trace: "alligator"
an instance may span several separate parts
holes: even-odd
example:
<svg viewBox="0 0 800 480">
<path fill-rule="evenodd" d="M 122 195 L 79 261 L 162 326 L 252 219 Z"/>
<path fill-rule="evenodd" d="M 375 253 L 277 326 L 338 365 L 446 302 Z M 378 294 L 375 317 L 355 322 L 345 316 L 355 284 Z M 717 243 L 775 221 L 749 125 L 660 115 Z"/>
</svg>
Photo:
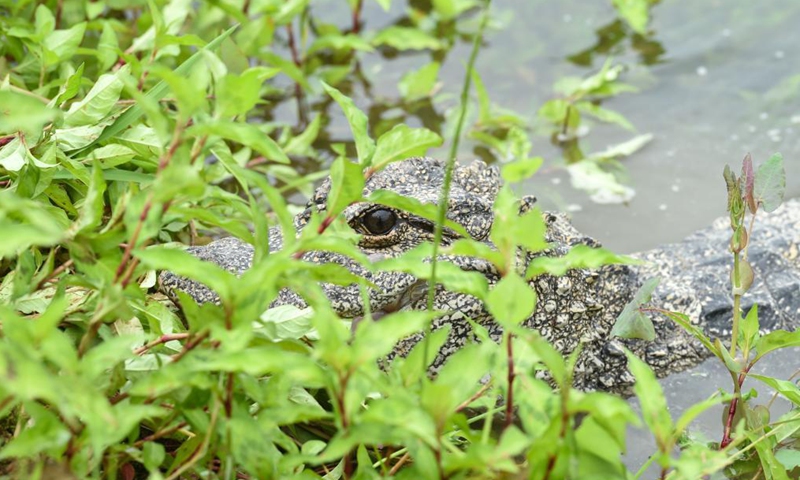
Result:
<svg viewBox="0 0 800 480">
<path fill-rule="evenodd" d="M 730 339 L 733 305 L 730 282 L 731 256 L 728 248 L 731 231 L 724 218 L 680 242 L 633 255 L 641 264 L 608 265 L 595 269 L 571 269 L 561 276 L 541 275 L 529 280 L 538 297 L 537 307 L 522 326 L 535 329 L 565 356 L 581 347 L 574 372 L 574 387 L 587 391 L 600 390 L 630 395 L 634 379 L 627 367 L 626 349 L 648 363 L 659 378 L 688 369 L 711 356 L 701 343 L 674 322 L 661 315 L 652 315 L 656 338 L 652 341 L 619 338 L 610 334 L 616 319 L 644 282 L 653 277 L 662 278 L 649 303 L 655 307 L 684 313 L 711 338 Z M 748 254 L 757 278 L 742 302 L 745 311 L 758 302 L 761 332 L 797 328 L 800 309 L 800 261 L 798 255 L 800 240 L 800 201 L 791 200 L 778 210 L 758 219 Z M 405 272 L 371 271 L 348 257 L 335 253 L 316 251 L 303 253 L 302 261 L 340 264 L 373 284 L 368 293 L 368 310 L 359 285 L 320 284 L 337 315 L 357 321 L 369 310 L 375 319 L 386 313 L 407 309 L 426 310 L 426 283 Z M 358 202 L 347 207 L 341 215 L 359 236 L 358 248 L 372 260 L 395 257 L 434 238 L 434 222 L 381 204 Z M 488 236 L 493 222 L 493 205 L 502 183 L 498 168 L 477 160 L 469 165 L 456 165 L 447 206 L 447 219 L 459 224 L 470 237 L 493 247 Z M 458 349 L 475 338 L 468 318 L 485 327 L 492 339 L 499 342 L 504 332 L 480 300 L 467 294 L 450 291 L 437 284 L 433 309 L 445 312 L 432 323 L 433 330 L 450 324 L 450 334 L 430 368 L 433 373 Z M 425 204 L 438 204 L 445 174 L 445 163 L 421 156 L 390 164 L 367 179 L 362 198 L 377 190 L 389 190 Z M 252 265 L 254 246 L 232 236 L 187 249 L 193 254 L 239 275 Z M 543 212 L 548 248 L 542 252 L 523 255 L 525 263 L 538 255 L 561 256 L 576 245 L 601 246 L 597 241 L 577 231 L 564 214 Z M 217 295 L 203 284 L 163 271 L 159 277 L 161 290 L 174 298 L 178 289 L 199 302 L 219 302 Z M 293 219 L 298 235 L 316 212 L 325 212 L 332 184 L 329 177 L 316 189 L 306 208 Z M 501 276 L 491 263 L 475 257 L 450 255 L 441 257 L 467 271 L 481 272 L 493 286 Z M 271 305 L 307 306 L 304 300 L 296 293 L 285 288 Z M 403 356 L 425 335 L 421 331 L 401 341 L 392 353 Z M 274 227 L 269 234 L 269 250 L 281 250 L 283 242 L 280 230 Z M 460 236 L 447 227 L 441 245 L 450 245 Z M 520 214 L 530 210 L 536 198 L 524 197 L 520 203 Z"/>
</svg>

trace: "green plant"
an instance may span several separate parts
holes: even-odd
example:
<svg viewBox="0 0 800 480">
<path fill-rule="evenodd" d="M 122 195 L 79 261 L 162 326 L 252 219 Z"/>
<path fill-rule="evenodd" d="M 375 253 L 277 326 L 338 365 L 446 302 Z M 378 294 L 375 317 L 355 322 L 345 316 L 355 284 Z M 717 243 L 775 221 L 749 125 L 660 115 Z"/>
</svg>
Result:
<svg viewBox="0 0 800 480">
<path fill-rule="evenodd" d="M 470 21 L 492 13 L 476 2 L 439 0 L 427 7 L 411 6 L 401 22 L 374 31 L 362 20 L 363 1 L 348 2 L 348 26 L 328 24 L 309 1 L 171 2 L 65 1 L 4 3 L 0 23 L 0 105 L 0 443 L 0 476 L 23 478 L 351 478 L 494 478 L 507 475 L 537 478 L 630 478 L 622 459 L 626 426 L 642 422 L 625 401 L 609 394 L 579 392 L 570 387 L 575 355 L 565 359 L 540 336 L 517 325 L 537 300 L 525 281 L 545 272 L 620 260 L 605 250 L 576 253 L 524 273 L 516 270 L 517 251 L 545 249 L 541 216 L 534 210 L 521 218 L 511 188 L 504 188 L 495 207 L 498 219 L 491 234 L 498 251 L 488 251 L 478 242 L 456 242 L 441 253 L 482 255 L 505 273 L 493 290 L 482 279 L 439 265 L 435 276 L 427 259 L 436 257 L 431 245 L 376 265 L 364 258 L 337 213 L 361 196 L 364 179 L 389 163 L 442 144 L 437 128 L 408 128 L 403 121 L 420 108 L 431 108 L 441 60 L 463 36 L 479 45 L 482 34 Z M 355 332 L 331 311 L 318 282 L 361 282 L 346 270 L 297 262 L 304 250 L 339 251 L 373 269 L 403 269 L 482 298 L 509 331 L 500 345 L 490 341 L 478 325 L 475 334 L 485 341 L 465 346 L 432 381 L 423 368 L 445 339 L 446 330 L 432 331 L 424 344 L 382 371 L 379 362 L 406 334 L 426 329 L 436 312 L 398 312 L 378 322 L 361 322 Z M 657 459 L 681 475 L 718 470 L 733 461 L 733 452 L 692 443 L 678 458 L 668 458 L 694 413 L 674 423 L 663 414 L 664 397 L 647 368 L 631 358 L 643 402 L 653 406 L 643 422 L 663 440 Z M 400 80 L 401 98 L 366 112 L 356 107 L 353 89 L 370 87 L 369 75 L 361 70 L 362 56 L 417 51 L 431 52 L 432 61 Z M 523 125 L 500 122 L 480 81 L 474 81 L 483 118 L 473 133 L 507 129 L 495 149 L 504 153 L 503 177 L 511 184 L 522 181 L 539 167 Z M 241 279 L 197 259 L 171 244 L 200 244 L 222 231 L 256 245 L 256 263 Z M 200 305 L 183 295 L 181 314 L 155 289 L 156 271 L 164 268 L 208 284 L 220 294 L 221 305 Z M 335 183 L 328 210 L 298 239 L 294 235 L 289 194 L 308 195 L 313 181 L 329 173 Z M 303 294 L 311 309 L 266 308 L 284 286 Z M 379 200 L 436 219 L 437 209 L 386 195 Z M 770 441 L 784 440 L 795 431 L 790 417 L 766 427 Z M 275 107 L 296 103 L 298 124 L 272 119 Z M 285 247 L 279 252 L 266 252 L 270 227 L 284 229 Z M 340 134 L 335 119 L 341 109 L 352 133 Z M 469 88 L 467 81 L 456 113 L 466 112 Z M 398 104 L 407 108 L 400 116 L 381 116 Z M 792 399 L 795 390 L 781 383 L 783 394 Z"/>
</svg>

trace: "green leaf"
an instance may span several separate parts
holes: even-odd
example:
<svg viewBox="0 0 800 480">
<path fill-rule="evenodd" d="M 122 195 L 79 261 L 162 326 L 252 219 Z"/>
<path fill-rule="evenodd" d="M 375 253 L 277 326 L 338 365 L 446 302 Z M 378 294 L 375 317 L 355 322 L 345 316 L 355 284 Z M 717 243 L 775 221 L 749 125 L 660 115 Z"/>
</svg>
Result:
<svg viewBox="0 0 800 480">
<path fill-rule="evenodd" d="M 742 347 L 749 351 L 751 346 L 757 341 L 759 333 L 758 305 L 754 303 L 741 323 L 741 340 L 737 339 Z"/>
<path fill-rule="evenodd" d="M 417 70 L 407 73 L 403 76 L 398 84 L 398 90 L 405 101 L 412 102 L 424 98 L 429 97 L 432 93 L 436 85 L 439 71 L 441 66 L 440 62 L 432 62 Z"/>
<path fill-rule="evenodd" d="M 698 340 L 711 352 L 722 361 L 724 360 L 717 347 L 703 331 L 703 330 L 693 324 L 692 320 L 687 315 L 677 312 L 673 312 L 665 310 L 659 310 L 659 312 L 678 324 L 687 332 Z"/>
<path fill-rule="evenodd" d="M 776 458 L 773 450 L 774 446 L 770 439 L 761 439 L 754 431 L 745 431 L 745 434 L 755 446 L 764 476 L 765 480 L 791 480 L 787 474 L 787 470 L 785 466 L 780 463 Z"/>
<path fill-rule="evenodd" d="M 759 166 L 755 175 L 754 186 L 754 197 L 756 202 L 762 205 L 765 212 L 771 212 L 778 208 L 782 202 L 784 197 L 786 184 L 785 177 L 785 173 L 782 156 L 776 153 L 765 162 Z"/>
<path fill-rule="evenodd" d="M 214 120 L 208 122 L 200 123 L 193 126 L 188 129 L 189 133 L 197 136 L 206 135 L 216 135 L 249 147 L 263 155 L 268 161 L 287 164 L 291 162 L 277 143 L 254 125 L 249 123 L 242 123 L 223 120 Z"/>
<path fill-rule="evenodd" d="M 579 102 L 574 105 L 580 112 L 585 113 L 594 117 L 601 121 L 616 124 L 629 131 L 636 131 L 635 127 L 621 114 L 615 111 L 605 109 L 591 102 Z"/>
<path fill-rule="evenodd" d="M 361 199 L 365 182 L 361 165 L 350 161 L 343 157 L 338 157 L 331 166 L 330 172 L 332 184 L 327 203 L 327 216 L 334 217 L 352 203 Z"/>
<path fill-rule="evenodd" d="M 390 26 L 380 31 L 372 40 L 373 45 L 379 46 L 384 45 L 400 50 L 438 50 L 444 48 L 444 44 L 440 40 L 433 36 L 416 28 L 394 26 Z"/>
<path fill-rule="evenodd" d="M 620 15 L 631 28 L 637 33 L 641 35 L 645 35 L 649 18 L 649 4 L 651 0 L 612 0 Z"/>
<path fill-rule="evenodd" d="M 330 86 L 323 82 L 322 84 L 327 93 L 340 105 L 349 124 L 351 129 L 356 147 L 359 162 L 362 166 L 366 166 L 370 165 L 376 147 L 368 132 L 368 120 L 366 115 L 356 107 L 352 99 L 344 95 L 338 90 Z"/>
<path fill-rule="evenodd" d="M 534 158 L 522 157 L 510 163 L 503 164 L 501 168 L 501 175 L 504 181 L 508 183 L 514 183 L 522 181 L 531 177 L 540 169 L 544 161 L 543 157 L 532 157 Z"/>
<path fill-rule="evenodd" d="M 377 143 L 371 163 L 371 167 L 376 170 L 380 170 L 391 162 L 405 159 L 411 157 L 424 155 L 429 148 L 441 146 L 443 140 L 439 135 L 425 128 L 412 128 L 400 123 L 379 137 Z"/>
<path fill-rule="evenodd" d="M 367 200 L 371 202 L 388 206 L 413 214 L 433 222 L 437 221 L 438 215 L 438 206 L 429 203 L 423 204 L 420 200 L 410 197 L 406 197 L 390 190 L 379 190 L 372 191 Z M 459 235 L 463 237 L 470 237 L 469 234 L 462 225 L 456 223 L 449 219 L 445 219 L 445 227 L 452 230 Z"/>
<path fill-rule="evenodd" d="M 106 190 L 106 185 L 102 173 L 102 169 L 98 163 L 94 163 L 92 173 L 91 182 L 82 206 L 79 219 L 75 226 L 77 234 L 87 232 L 99 226 L 102 222 L 104 206 L 105 206 L 104 197 Z"/>
<path fill-rule="evenodd" d="M 235 280 L 234 275 L 213 263 L 203 261 L 185 251 L 172 248 L 158 247 L 154 247 L 144 250 L 138 249 L 134 251 L 134 255 L 150 268 L 156 270 L 164 270 L 206 285 L 219 295 L 221 299 L 230 299 L 232 295 L 231 287 Z"/>
<path fill-rule="evenodd" d="M 0 133 L 10 134 L 20 131 L 38 135 L 41 131 L 44 125 L 52 121 L 57 118 L 60 112 L 54 109 L 50 108 L 39 100 L 23 94 L 10 91 L 0 91 L 0 127 Z"/>
<path fill-rule="evenodd" d="M 529 284 L 521 277 L 514 273 L 507 273 L 490 291 L 486 300 L 486 306 L 496 321 L 505 327 L 515 326 L 530 317 L 536 305 L 536 294 Z"/>
<path fill-rule="evenodd" d="M 650 301 L 652 294 L 660 281 L 660 277 L 654 277 L 647 280 L 637 291 L 633 298 L 624 308 L 616 320 L 610 334 L 616 336 L 623 338 L 631 339 L 635 338 L 649 341 L 653 341 L 656 337 L 654 327 L 651 319 L 639 310 L 642 306 Z"/>
<path fill-rule="evenodd" d="M 57 98 L 49 104 L 59 106 L 75 97 L 79 91 L 82 83 L 82 78 L 84 71 L 85 64 L 83 62 L 72 75 L 71 74 L 63 86 Z"/>
<path fill-rule="evenodd" d="M 587 159 L 567 166 L 567 170 L 570 175 L 571 185 L 575 188 L 585 191 L 590 194 L 591 201 L 601 204 L 615 204 L 628 202 L 634 197 L 635 193 L 634 189 L 625 185 L 621 184 L 613 174 L 603 170 L 598 163 Z"/>
<path fill-rule="evenodd" d="M 216 110 L 218 115 L 222 117 L 230 117 L 244 114 L 249 111 L 261 100 L 260 93 L 263 82 L 277 73 L 278 69 L 269 69 L 261 66 L 249 69 L 240 75 L 227 74 L 216 87 Z"/>
<path fill-rule="evenodd" d="M 800 330 L 797 330 L 790 332 L 783 330 L 775 330 L 761 337 L 754 343 L 753 347 L 758 353 L 756 359 L 760 359 L 769 352 L 780 349 L 800 346 Z"/>
<path fill-rule="evenodd" d="M 45 62 L 48 66 L 57 64 L 59 62 L 68 60 L 75 55 L 82 40 L 87 26 L 86 22 L 82 22 L 72 26 L 68 29 L 54 31 L 46 37 L 42 45 L 45 50 Z"/>
<path fill-rule="evenodd" d="M 119 43 L 115 32 L 110 22 L 104 22 L 102 32 L 99 39 L 96 53 L 100 62 L 98 69 L 101 71 L 105 71 L 111 68 L 118 59 Z"/>
<path fill-rule="evenodd" d="M 626 352 L 628 359 L 628 367 L 635 378 L 634 391 L 640 403 L 643 420 L 655 437 L 658 444 L 667 446 L 673 444 L 673 425 L 668 406 L 661 387 L 649 366 L 630 352 Z M 667 459 L 663 455 L 659 457 L 659 463 L 665 467 Z"/>
<path fill-rule="evenodd" d="M 82 100 L 72 105 L 64 117 L 64 125 L 69 127 L 93 125 L 106 117 L 116 105 L 124 85 L 121 76 L 128 74 L 128 68 L 124 67 L 113 74 L 102 74 L 95 84 Z"/>
<path fill-rule="evenodd" d="M 565 256 L 559 257 L 538 256 L 530 261 L 526 275 L 528 279 L 545 273 L 556 276 L 561 276 L 571 269 L 595 269 L 605 265 L 619 264 L 630 265 L 642 264 L 640 260 L 630 257 L 616 254 L 604 248 L 597 248 L 582 244 L 578 244 L 570 249 Z M 642 286 L 634 299 L 629 305 L 636 301 L 645 288 L 649 286 L 651 279 Z M 652 288 L 646 295 L 647 299 L 642 301 L 643 303 L 649 300 L 649 296 L 652 292 Z M 657 278 L 653 287 L 659 283 Z"/>
<path fill-rule="evenodd" d="M 329 34 L 316 38 L 309 47 L 306 54 L 309 55 L 322 50 L 329 49 L 339 52 L 347 53 L 355 50 L 360 51 L 365 51 L 370 52 L 375 50 L 368 42 L 358 35 L 352 34 L 341 35 L 337 33 L 335 34 Z"/>
<path fill-rule="evenodd" d="M 300 85 L 304 90 L 309 91 L 312 89 L 302 70 L 292 61 L 284 58 L 272 52 L 265 52 L 261 54 L 267 62 L 278 68 L 286 75 L 296 83 Z"/>
<path fill-rule="evenodd" d="M 96 144 L 104 141 L 115 136 L 130 126 L 141 117 L 144 111 L 140 105 L 133 105 L 115 120 L 114 123 L 105 128 L 100 136 L 87 145 L 76 151 L 68 152 L 73 155 L 77 155 Z M 174 70 L 176 74 L 187 75 L 193 66 L 203 55 L 203 51 L 212 51 L 217 48 L 220 44 L 234 32 L 238 26 L 233 26 L 218 36 L 201 50 L 195 53 Z M 169 91 L 168 85 L 165 81 L 161 81 L 148 91 L 146 97 L 155 101 L 161 100 Z"/>
</svg>

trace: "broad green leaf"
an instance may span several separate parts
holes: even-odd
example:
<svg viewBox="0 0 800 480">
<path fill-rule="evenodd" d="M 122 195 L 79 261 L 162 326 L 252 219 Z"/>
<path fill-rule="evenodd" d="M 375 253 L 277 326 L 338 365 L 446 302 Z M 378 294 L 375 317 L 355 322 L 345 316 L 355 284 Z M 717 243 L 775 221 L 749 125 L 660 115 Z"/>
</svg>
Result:
<svg viewBox="0 0 800 480">
<path fill-rule="evenodd" d="M 579 102 L 575 104 L 575 108 L 584 113 L 594 117 L 601 121 L 616 124 L 629 131 L 636 131 L 635 127 L 621 114 L 615 111 L 603 108 L 591 102 Z"/>
<path fill-rule="evenodd" d="M 758 305 L 754 303 L 741 323 L 741 340 L 737 339 L 744 350 L 750 351 L 750 348 L 758 338 L 759 330 Z"/>
<path fill-rule="evenodd" d="M 96 53 L 100 62 L 99 71 L 106 71 L 112 67 L 118 58 L 119 44 L 116 33 L 110 23 L 111 22 L 104 22 L 102 32 L 100 36 L 97 48 Z"/>
<path fill-rule="evenodd" d="M 496 321 L 500 324 L 507 327 L 518 325 L 532 314 L 536 305 L 536 293 L 524 279 L 512 272 L 503 277 L 490 291 L 486 300 L 486 306 Z"/>
<path fill-rule="evenodd" d="M 501 170 L 501 175 L 504 181 L 510 183 L 520 182 L 533 176 L 540 168 L 545 160 L 541 157 L 532 157 L 534 158 L 523 157 L 512 162 L 502 165 Z"/>
<path fill-rule="evenodd" d="M 138 249 L 134 251 L 134 255 L 140 259 L 144 264 L 153 269 L 168 271 L 206 285 L 219 295 L 221 299 L 230 299 L 232 294 L 231 287 L 234 283 L 235 279 L 234 275 L 213 263 L 203 261 L 191 254 L 181 250 L 162 247 L 153 247 L 144 250 Z"/>
<path fill-rule="evenodd" d="M 59 62 L 67 60 L 74 56 L 77 51 L 79 46 L 83 39 L 87 24 L 84 21 L 64 30 L 56 30 L 47 36 L 42 44 L 45 49 L 45 57 L 47 66 L 54 65 Z"/>
<path fill-rule="evenodd" d="M 263 67 L 250 68 L 240 75 L 227 74 L 216 87 L 216 112 L 222 117 L 230 117 L 244 114 L 251 110 L 261 99 L 260 93 L 263 82 L 277 73 L 278 69 L 270 69 Z"/>
<path fill-rule="evenodd" d="M 438 75 L 441 65 L 439 62 L 432 62 L 417 70 L 407 73 L 403 76 L 398 84 L 398 90 L 405 101 L 412 102 L 423 98 L 428 97 L 432 94 L 437 82 Z"/>
<path fill-rule="evenodd" d="M 757 352 L 757 359 L 759 359 L 768 353 L 772 351 L 780 349 L 800 346 L 800 330 L 797 330 L 790 332 L 783 330 L 775 330 L 761 337 L 754 343 L 753 347 Z"/>
<path fill-rule="evenodd" d="M 80 89 L 82 81 L 85 65 L 85 63 L 82 63 L 75 72 L 70 76 L 62 87 L 57 98 L 50 102 L 49 106 L 60 106 L 65 102 L 75 97 L 78 93 Z"/>
<path fill-rule="evenodd" d="M 421 30 L 415 28 L 396 26 L 390 26 L 380 31 L 372 40 L 373 45 L 380 46 L 388 46 L 400 50 L 438 50 L 444 48 L 444 44 L 437 38 Z"/>
<path fill-rule="evenodd" d="M 76 233 L 83 233 L 91 230 L 99 226 L 102 221 L 104 206 L 104 195 L 106 191 L 106 184 L 102 175 L 102 169 L 98 163 L 94 163 L 92 173 L 91 182 L 82 206 L 79 221 L 75 224 Z"/>
<path fill-rule="evenodd" d="M 287 164 L 291 162 L 277 143 L 265 133 L 260 130 L 253 124 L 235 122 L 224 120 L 215 120 L 194 125 L 188 129 L 189 133 L 198 136 L 204 135 L 211 136 L 218 136 L 241 144 L 249 147 L 263 155 L 267 160 L 275 162 Z"/>
<path fill-rule="evenodd" d="M 722 361 L 724 360 L 721 354 L 716 346 L 704 332 L 701 328 L 697 327 L 687 315 L 677 312 L 663 310 L 659 310 L 659 312 L 678 324 L 682 328 L 702 343 L 706 349 L 711 352 Z"/>
<path fill-rule="evenodd" d="M 293 62 L 271 52 L 265 52 L 261 54 L 268 63 L 278 68 L 286 75 L 296 83 L 300 85 L 305 91 L 311 91 L 312 89 L 303 71 Z"/>
<path fill-rule="evenodd" d="M 432 2 L 434 9 L 439 16 L 446 20 L 452 19 L 472 8 L 478 5 L 477 0 L 433 0 Z"/>
<path fill-rule="evenodd" d="M 365 182 L 362 167 L 358 164 L 350 161 L 344 157 L 340 157 L 335 160 L 330 169 L 331 181 L 332 182 L 327 204 L 327 215 L 333 217 L 337 215 L 349 205 L 361 199 L 363 189 Z"/>
<path fill-rule="evenodd" d="M 101 75 L 95 84 L 82 100 L 72 105 L 64 117 L 64 125 L 74 127 L 78 126 L 93 125 L 106 117 L 115 106 L 120 97 L 121 92 L 124 85 L 120 77 L 128 74 L 128 68 L 124 67 L 113 74 L 105 74 Z"/>
<path fill-rule="evenodd" d="M 391 162 L 425 154 L 429 148 L 440 146 L 442 142 L 442 138 L 434 132 L 424 128 L 412 128 L 400 123 L 379 137 L 377 143 L 371 163 L 371 168 L 379 170 Z"/>
<path fill-rule="evenodd" d="M 605 150 L 588 155 L 588 158 L 593 159 L 614 159 L 620 157 L 626 157 L 631 155 L 645 146 L 653 139 L 653 135 L 650 133 L 643 134 L 621 143 L 609 147 Z"/>
<path fill-rule="evenodd" d="M 638 34 L 643 35 L 647 33 L 647 26 L 649 19 L 649 5 L 651 0 L 612 0 L 620 15 L 631 28 Z"/>
<path fill-rule="evenodd" d="M 0 166 L 9 171 L 14 172 L 18 172 L 24 167 L 28 160 L 29 153 L 18 137 L 17 137 L 0 149 Z"/>
<path fill-rule="evenodd" d="M 438 218 L 438 208 L 436 205 L 427 203 L 423 204 L 420 200 L 410 197 L 404 196 L 390 190 L 379 190 L 372 191 L 367 201 L 392 207 L 418 216 L 433 222 Z M 446 219 L 444 226 L 462 237 L 469 237 L 469 235 L 462 225 L 458 224 L 451 220 Z"/>
<path fill-rule="evenodd" d="M 634 189 L 625 185 L 621 184 L 613 174 L 603 170 L 598 163 L 587 159 L 567 166 L 567 170 L 570 175 L 571 181 L 571 185 L 575 188 L 585 191 L 590 194 L 591 200 L 597 203 L 604 204 L 626 203 L 634 197 L 635 193 Z"/>
<path fill-rule="evenodd" d="M 774 445 L 770 438 L 762 439 L 753 431 L 745 431 L 745 434 L 750 440 L 754 444 L 765 480 L 790 480 L 786 467 L 776 459 L 774 451 Z"/>
<path fill-rule="evenodd" d="M 657 380 L 655 375 L 648 365 L 631 353 L 627 351 L 628 367 L 635 378 L 634 391 L 640 403 L 643 420 L 655 437 L 658 444 L 670 446 L 673 442 L 673 424 L 662 389 Z M 658 461 L 662 466 L 666 466 L 667 457 L 659 456 Z"/>
<path fill-rule="evenodd" d="M 76 155 L 98 143 L 106 140 L 115 136 L 138 120 L 144 112 L 141 106 L 134 105 L 129 108 L 110 125 L 103 130 L 102 134 L 91 143 L 82 148 L 77 151 L 69 152 L 71 154 Z M 236 30 L 237 26 L 234 26 L 222 33 L 202 49 L 194 54 L 175 69 L 175 74 L 187 75 L 195 63 L 202 57 L 204 51 L 211 51 L 215 49 Z M 163 80 L 149 90 L 145 97 L 155 101 L 161 100 L 168 92 L 168 85 Z"/>
<path fill-rule="evenodd" d="M 778 208 L 782 202 L 784 197 L 786 184 L 785 177 L 785 172 L 783 164 L 783 157 L 779 154 L 774 154 L 765 162 L 759 166 L 756 172 L 754 182 L 754 197 L 756 202 L 762 205 L 765 212 L 771 212 Z"/>
<path fill-rule="evenodd" d="M 315 39 L 307 50 L 307 56 L 325 49 L 330 49 L 338 52 L 363 51 L 372 52 L 374 49 L 371 44 L 358 35 L 352 34 L 340 35 L 342 34 L 328 34 Z"/>
<path fill-rule="evenodd" d="M 343 94 L 338 90 L 324 83 L 323 86 L 326 91 L 340 106 L 350 126 L 356 147 L 358 158 L 358 162 L 363 166 L 369 166 L 372 160 L 373 154 L 376 148 L 375 143 L 369 135 L 367 116 L 355 106 L 353 100 Z"/>
<path fill-rule="evenodd" d="M 619 264 L 634 265 L 643 263 L 632 257 L 616 254 L 604 248 L 597 248 L 582 244 L 573 247 L 562 257 L 539 256 L 531 260 L 526 274 L 528 278 L 546 273 L 555 276 L 561 276 L 571 269 L 596 269 L 604 265 Z M 639 298 L 638 294 L 644 291 L 645 287 L 649 288 L 647 298 L 658 283 L 657 279 L 654 285 L 649 285 L 651 279 L 643 285 L 634 300 L 635 303 Z"/>
<path fill-rule="evenodd" d="M 633 298 L 624 308 L 616 320 L 610 334 L 616 336 L 623 338 L 631 339 L 635 338 L 650 341 L 654 340 L 656 336 L 652 320 L 640 310 L 642 306 L 650 301 L 652 294 L 660 281 L 660 277 L 653 277 L 644 282 L 637 291 Z"/>
<path fill-rule="evenodd" d="M 0 104 L 3 108 L 0 112 L 0 134 L 11 134 L 22 131 L 29 135 L 39 134 L 44 126 L 59 116 L 59 111 L 49 107 L 37 99 L 11 91 L 0 91 Z"/>
</svg>

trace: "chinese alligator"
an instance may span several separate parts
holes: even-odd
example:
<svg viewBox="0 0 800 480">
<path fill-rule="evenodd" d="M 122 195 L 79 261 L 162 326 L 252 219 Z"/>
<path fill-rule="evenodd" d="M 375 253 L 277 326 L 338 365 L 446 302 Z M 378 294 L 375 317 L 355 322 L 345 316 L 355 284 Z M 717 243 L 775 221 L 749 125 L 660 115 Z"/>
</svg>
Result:
<svg viewBox="0 0 800 480">
<path fill-rule="evenodd" d="M 583 344 L 573 377 L 577 388 L 629 393 L 634 380 L 626 367 L 625 347 L 650 364 L 659 377 L 688 369 L 711 355 L 703 346 L 680 327 L 660 315 L 654 315 L 655 341 L 621 339 L 610 335 L 615 320 L 645 280 L 657 276 L 662 279 L 650 303 L 656 307 L 685 313 L 711 337 L 729 339 L 732 304 L 730 281 L 731 256 L 728 250 L 731 228 L 721 219 L 711 226 L 688 237 L 684 241 L 634 255 L 645 262 L 641 265 L 612 265 L 593 270 L 574 269 L 559 277 L 540 275 L 529 282 L 539 296 L 536 310 L 522 325 L 537 330 L 565 356 Z M 758 219 L 748 257 L 757 278 L 743 302 L 744 310 L 758 302 L 761 331 L 797 328 L 800 305 L 800 262 L 797 249 L 800 242 L 800 202 L 792 200 L 777 211 Z M 361 236 L 357 247 L 371 259 L 395 257 L 434 238 L 433 222 L 397 209 L 371 203 L 356 203 L 346 208 L 342 214 L 349 225 Z M 490 244 L 489 234 L 493 221 L 493 204 L 502 184 L 498 170 L 479 161 L 455 168 L 446 218 L 460 225 L 473 239 Z M 400 272 L 371 272 L 356 262 L 340 254 L 316 251 L 304 253 L 301 260 L 319 263 L 338 263 L 377 286 L 369 291 L 369 310 L 375 317 L 401 309 L 426 309 L 426 284 L 409 274 Z M 372 192 L 383 188 L 430 205 L 438 202 L 444 178 L 445 163 L 429 158 L 411 158 L 389 165 L 369 178 L 363 192 L 365 199 Z M 503 332 L 479 299 L 438 286 L 433 307 L 446 313 L 434 321 L 433 329 L 450 323 L 451 330 L 431 369 L 436 370 L 447 357 L 471 339 L 472 331 L 467 317 L 486 327 L 491 337 L 499 342 Z M 251 266 L 255 248 L 233 236 L 213 242 L 206 246 L 188 248 L 191 253 L 239 275 Z M 563 214 L 543 213 L 546 227 L 545 237 L 552 247 L 535 255 L 562 256 L 575 245 L 599 246 L 597 241 L 578 232 Z M 321 284 L 335 311 L 343 318 L 359 319 L 364 313 L 363 297 L 357 285 L 343 286 Z M 218 301 L 216 294 L 203 285 L 164 271 L 160 276 L 161 288 L 169 294 L 181 289 L 199 302 Z M 332 181 L 326 179 L 316 190 L 306 208 L 293 219 L 298 233 L 309 223 L 312 212 L 324 212 Z M 487 261 L 465 256 L 442 257 L 464 270 L 481 272 L 492 286 L 500 278 L 496 269 Z M 306 306 L 302 298 L 292 291 L 282 290 L 272 305 Z M 404 340 L 394 350 L 401 355 L 422 338 L 421 332 Z M 283 242 L 280 231 L 276 227 L 270 231 L 270 251 L 280 250 Z M 442 244 L 451 244 L 459 235 L 446 228 Z M 529 210 L 535 199 L 528 196 L 520 203 L 520 213 Z"/>
</svg>

